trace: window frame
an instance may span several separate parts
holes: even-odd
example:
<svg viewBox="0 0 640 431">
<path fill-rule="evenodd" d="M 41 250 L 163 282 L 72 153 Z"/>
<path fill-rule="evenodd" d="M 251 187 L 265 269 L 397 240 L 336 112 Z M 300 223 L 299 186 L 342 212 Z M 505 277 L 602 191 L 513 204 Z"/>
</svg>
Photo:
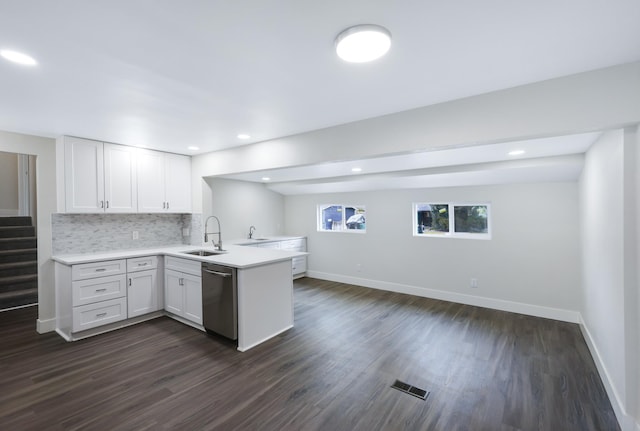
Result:
<svg viewBox="0 0 640 431">
<path fill-rule="evenodd" d="M 366 234 L 366 217 L 367 219 L 366 205 L 354 204 L 344 204 L 332 203 L 330 204 L 318 204 L 316 210 L 316 215 L 317 219 L 316 228 L 318 232 L 341 233 L 347 233 Z M 341 229 L 325 229 L 323 226 L 323 211 L 331 207 L 341 207 L 342 214 L 341 225 Z M 357 211 L 360 210 L 364 211 L 365 223 L 365 229 L 348 229 L 346 225 L 347 219 L 345 215 L 346 213 L 346 208 L 353 208 Z"/>
<path fill-rule="evenodd" d="M 488 240 L 492 239 L 492 227 L 491 202 L 472 202 L 442 201 L 434 200 L 426 202 L 414 202 L 412 205 L 412 231 L 414 237 L 429 238 L 450 238 L 465 239 Z M 487 233 L 455 232 L 455 207 L 463 207 L 474 206 L 482 206 L 486 207 L 487 217 Z M 425 205 L 447 205 L 448 215 L 448 232 L 440 232 L 418 233 L 418 207 Z"/>
</svg>

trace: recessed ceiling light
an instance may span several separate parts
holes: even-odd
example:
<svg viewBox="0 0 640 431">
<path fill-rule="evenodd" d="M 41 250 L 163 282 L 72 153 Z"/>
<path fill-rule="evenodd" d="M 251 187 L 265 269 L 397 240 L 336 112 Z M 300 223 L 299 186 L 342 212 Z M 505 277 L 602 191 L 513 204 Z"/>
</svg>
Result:
<svg viewBox="0 0 640 431">
<path fill-rule="evenodd" d="M 352 172 L 357 173 L 362 171 L 362 168 L 358 167 L 355 167 L 351 169 Z"/>
<path fill-rule="evenodd" d="M 348 62 L 360 63 L 372 61 L 381 57 L 387 53 L 390 48 L 391 42 L 391 35 L 389 31 L 383 27 L 371 24 L 359 25 L 348 28 L 339 34 L 335 41 L 337 55 L 342 59 Z"/>
<path fill-rule="evenodd" d="M 525 154 L 525 151 L 523 150 L 513 150 L 515 151 L 511 151 L 507 154 L 510 156 L 515 156 Z"/>
<path fill-rule="evenodd" d="M 238 134 L 237 137 L 238 139 L 245 140 L 250 139 L 251 136 L 247 134 Z"/>
<path fill-rule="evenodd" d="M 188 146 L 187 148 L 190 150 L 194 151 L 199 150 L 199 147 L 195 146 Z"/>
<path fill-rule="evenodd" d="M 272 179 L 269 177 L 262 177 L 262 180 L 265 181 L 269 181 Z"/>
<path fill-rule="evenodd" d="M 16 51 L 8 50 L 0 50 L 0 56 L 12 62 L 24 65 L 32 66 L 37 64 L 36 60 L 30 56 Z"/>
</svg>

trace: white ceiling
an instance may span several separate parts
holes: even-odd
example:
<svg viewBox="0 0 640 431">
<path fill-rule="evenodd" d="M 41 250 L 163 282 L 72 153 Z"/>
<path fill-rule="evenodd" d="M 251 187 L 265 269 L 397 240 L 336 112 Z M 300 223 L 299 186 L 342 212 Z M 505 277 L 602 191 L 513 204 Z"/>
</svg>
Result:
<svg viewBox="0 0 640 431">
<path fill-rule="evenodd" d="M 341 0 L 308 1 L 136 0 L 0 0 L 0 49 L 22 50 L 40 63 L 34 67 L 18 66 L 0 59 L 0 129 L 43 136 L 71 135 L 186 154 L 197 154 L 257 142 L 594 69 L 640 60 L 640 2 L 636 0 L 551 0 L 518 2 L 506 0 L 405 1 Z M 369 64 L 348 64 L 336 58 L 333 41 L 341 30 L 361 22 L 383 25 L 392 32 L 392 48 L 386 57 Z M 416 169 L 446 166 L 438 158 L 451 158 L 448 152 L 402 156 L 396 161 Z M 500 158 L 487 158 L 484 150 L 457 149 L 455 165 L 499 162 Z M 315 177 L 325 166 L 289 171 L 301 182 Z M 381 172 L 376 163 L 396 163 L 392 160 L 367 160 L 362 178 Z M 248 142 L 236 139 L 239 132 L 253 136 Z M 282 192 L 296 188 L 290 183 L 281 183 Z M 187 146 L 198 146 L 199 151 L 189 151 Z M 559 154 L 576 154 L 570 148 Z"/>
<path fill-rule="evenodd" d="M 345 192 L 389 189 L 441 187 L 547 181 L 572 181 L 577 179 L 583 167 L 583 154 L 600 136 L 601 132 L 572 135 L 431 151 L 406 153 L 374 158 L 260 171 L 220 176 L 221 178 L 264 183 L 268 189 L 284 194 L 299 194 Z M 510 155 L 515 150 L 524 151 L 524 154 Z M 352 168 L 360 168 L 359 172 L 353 172 Z"/>
</svg>

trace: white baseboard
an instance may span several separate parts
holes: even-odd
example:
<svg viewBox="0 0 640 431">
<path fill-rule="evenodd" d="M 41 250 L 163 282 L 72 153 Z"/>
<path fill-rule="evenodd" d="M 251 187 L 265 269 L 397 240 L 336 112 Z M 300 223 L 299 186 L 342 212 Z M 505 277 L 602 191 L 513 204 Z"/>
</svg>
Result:
<svg viewBox="0 0 640 431">
<path fill-rule="evenodd" d="M 294 327 L 294 325 L 292 325 L 285 327 L 285 328 L 265 337 L 264 338 L 249 345 L 238 345 L 237 350 L 241 352 L 244 352 L 280 334 Z"/>
<path fill-rule="evenodd" d="M 464 294 L 395 283 L 381 281 L 313 271 L 307 271 L 307 276 L 324 280 L 346 283 L 382 290 L 408 294 L 434 299 L 442 300 L 510 312 L 574 323 L 579 323 L 579 313 L 575 311 L 547 307 L 497 299 Z"/>
<path fill-rule="evenodd" d="M 37 332 L 41 334 L 54 331 L 56 330 L 56 321 L 55 317 L 50 319 L 37 319 L 36 324 L 36 328 Z"/>
<path fill-rule="evenodd" d="M 580 328 L 600 376 L 622 431 L 640 431 L 640 423 L 637 423 L 626 411 L 620 397 L 613 384 L 609 373 L 605 365 L 601 355 L 589 330 L 581 315 L 580 316 Z"/>
</svg>

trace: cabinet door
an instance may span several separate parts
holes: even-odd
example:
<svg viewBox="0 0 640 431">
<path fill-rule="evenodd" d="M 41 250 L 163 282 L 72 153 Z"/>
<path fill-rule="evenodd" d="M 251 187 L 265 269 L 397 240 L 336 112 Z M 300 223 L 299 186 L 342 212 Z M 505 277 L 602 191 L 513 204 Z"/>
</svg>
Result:
<svg viewBox="0 0 640 431">
<path fill-rule="evenodd" d="M 157 289 L 157 270 L 146 270 L 132 273 L 128 275 L 128 293 L 127 297 L 128 313 L 129 318 L 153 312 L 158 310 Z"/>
<path fill-rule="evenodd" d="M 184 283 L 184 312 L 183 317 L 198 324 L 202 324 L 203 320 L 202 319 L 203 312 L 202 303 L 202 286 L 201 277 L 199 277 L 187 274 L 183 274 Z"/>
<path fill-rule="evenodd" d="M 165 169 L 166 211 L 176 213 L 187 213 L 191 212 L 191 157 L 166 153 L 165 156 Z"/>
<path fill-rule="evenodd" d="M 110 144 L 104 143 L 104 188 L 105 212 L 116 213 L 133 213 L 137 212 L 137 184 L 135 148 L 119 145 Z"/>
<path fill-rule="evenodd" d="M 165 186 L 164 154 L 156 151 L 150 151 L 140 150 L 137 156 L 137 170 L 138 176 L 137 180 L 138 186 L 138 212 L 151 213 L 166 211 Z"/>
<path fill-rule="evenodd" d="M 103 153 L 103 143 L 84 139 L 69 137 L 65 137 L 64 147 L 65 191 L 65 206 L 66 212 L 75 213 L 91 213 L 104 212 L 105 201 L 104 194 Z"/>
<path fill-rule="evenodd" d="M 183 274 L 179 272 L 171 270 L 165 270 L 165 284 L 164 288 L 165 304 L 164 309 L 169 312 L 181 316 L 183 315 L 184 305 L 183 306 L 184 298 L 184 289 Z"/>
</svg>

